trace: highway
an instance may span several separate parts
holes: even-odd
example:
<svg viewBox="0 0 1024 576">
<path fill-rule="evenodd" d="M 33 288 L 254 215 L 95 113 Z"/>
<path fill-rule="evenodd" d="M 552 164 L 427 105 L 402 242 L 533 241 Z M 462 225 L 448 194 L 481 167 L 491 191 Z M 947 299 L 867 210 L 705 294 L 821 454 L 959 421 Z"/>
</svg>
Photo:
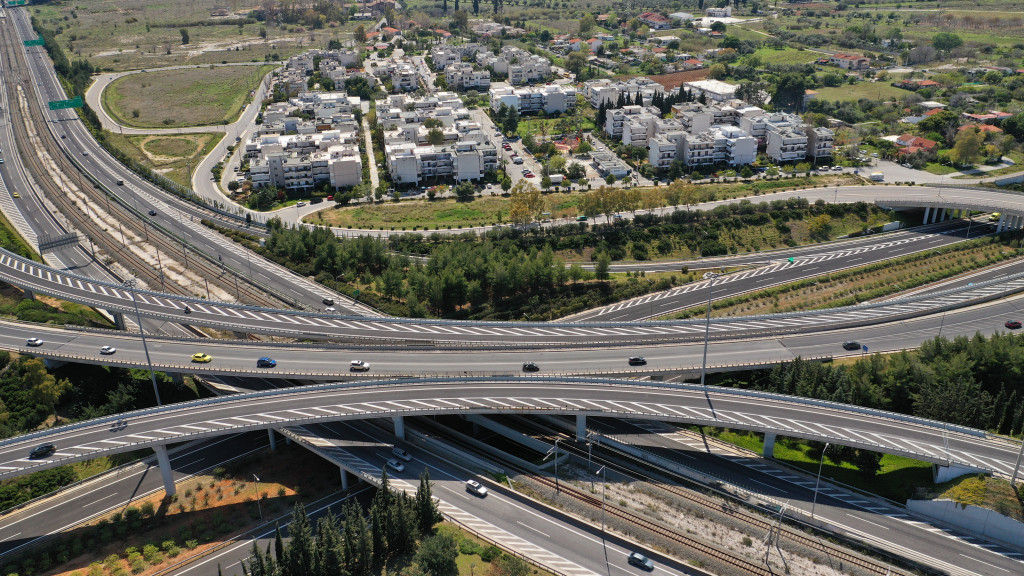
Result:
<svg viewBox="0 0 1024 576">
<path fill-rule="evenodd" d="M 239 276 L 271 291 L 298 307 L 313 309 L 322 306 L 321 301 L 326 295 L 336 299 L 336 306 L 357 315 L 375 315 L 372 310 L 362 305 L 349 303 L 347 299 L 310 280 L 301 277 L 280 266 L 268 262 L 200 224 L 201 219 L 218 219 L 222 225 L 245 229 L 238 220 L 222 220 L 214 213 L 162 191 L 121 164 L 101 148 L 72 110 L 47 111 L 47 101 L 66 98 L 43 47 L 26 47 L 31 72 L 54 139 L 65 149 L 68 159 L 90 175 L 101 186 L 128 206 L 132 206 L 139 218 L 148 220 L 150 224 L 187 245 L 189 250 L 204 254 L 213 261 L 220 262 Z M 16 33 L 22 39 L 35 38 L 25 10 L 12 10 L 1 24 L 9 30 L 16 26 Z M 158 215 L 151 217 L 147 214 L 153 209 Z"/>
<path fill-rule="evenodd" d="M 1008 476 L 1012 471 L 1020 444 L 947 424 L 845 405 L 740 390 L 591 378 L 536 377 L 485 377 L 397 380 L 369 383 L 333 384 L 215 398 L 143 410 L 31 433 L 0 442 L 0 479 L 111 454 L 246 431 L 340 421 L 442 414 L 584 414 L 676 422 L 768 432 L 897 454 L 935 463 L 949 463 Z M 57 452 L 39 459 L 28 458 L 31 449 L 43 443 L 55 443 Z M 126 418 L 127 427 L 113 425 Z"/>
<path fill-rule="evenodd" d="M 998 546 L 984 543 L 966 533 L 948 529 L 938 529 L 910 516 L 904 508 L 878 498 L 868 497 L 829 482 L 826 475 L 819 488 L 815 507 L 815 518 L 832 530 L 954 573 L 992 574 L 993 565 L 1000 574 L 1021 571 L 1021 555 Z M 718 479 L 725 483 L 786 504 L 791 508 L 787 515 L 809 517 L 814 499 L 815 477 L 786 467 L 772 460 L 753 456 L 710 437 L 706 444 L 698 435 L 661 422 L 597 419 L 588 422 L 588 426 L 601 434 L 650 452 Z"/>
<path fill-rule="evenodd" d="M 62 490 L 52 497 L 6 513 L 0 519 L 0 557 L 13 553 L 39 539 L 55 533 L 71 529 L 87 519 L 125 506 L 130 502 L 152 492 L 164 490 L 160 473 L 156 468 L 155 458 L 151 458 L 122 471 L 90 480 Z M 222 465 L 229 460 L 264 449 L 268 443 L 266 434 L 224 436 L 184 447 L 170 454 L 176 481 L 180 481 L 203 470 Z"/>
</svg>

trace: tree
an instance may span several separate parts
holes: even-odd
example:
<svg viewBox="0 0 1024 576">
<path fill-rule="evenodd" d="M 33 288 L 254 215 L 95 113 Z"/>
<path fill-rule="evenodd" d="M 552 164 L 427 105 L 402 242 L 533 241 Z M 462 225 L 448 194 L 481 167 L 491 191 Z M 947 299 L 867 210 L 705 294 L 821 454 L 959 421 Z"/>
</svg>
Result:
<svg viewBox="0 0 1024 576">
<path fill-rule="evenodd" d="M 415 557 L 416 562 L 426 576 L 458 576 L 458 568 L 456 561 L 459 552 L 457 543 L 452 535 L 445 533 L 428 537 L 423 540 Z"/>
<path fill-rule="evenodd" d="M 591 12 L 587 12 L 581 19 L 579 23 L 579 35 L 582 39 L 588 37 L 593 29 L 596 25 L 596 20 L 594 16 Z"/>
<path fill-rule="evenodd" d="M 948 51 L 963 45 L 963 41 L 957 34 L 950 32 L 938 32 L 932 38 L 932 44 L 935 49 L 941 51 Z"/>
<path fill-rule="evenodd" d="M 447 0 L 443 0 L 442 8 L 442 12 L 445 14 L 447 14 L 448 10 L 448 5 Z"/>
<path fill-rule="evenodd" d="M 468 14 L 464 11 L 456 9 L 453 15 L 452 28 L 457 29 L 463 30 L 468 28 Z"/>
<path fill-rule="evenodd" d="M 459 0 L 455 0 L 454 5 L 454 11 L 457 12 L 459 11 Z"/>
<path fill-rule="evenodd" d="M 605 178 L 605 182 L 609 185 L 611 185 L 615 183 L 616 179 L 615 175 L 611 173 L 609 173 Z"/>
<path fill-rule="evenodd" d="M 491 566 L 488 572 L 488 576 L 529 576 L 531 573 L 531 568 L 529 564 L 520 558 L 506 554 L 503 554 L 491 562 Z"/>
<path fill-rule="evenodd" d="M 810 237 L 818 239 L 827 239 L 831 232 L 832 217 L 827 214 L 820 214 L 810 218 L 808 222 Z"/>
<path fill-rule="evenodd" d="M 726 24 L 719 20 L 717 20 L 710 25 L 710 30 L 717 32 L 723 33 L 724 34 L 726 30 Z"/>
<path fill-rule="evenodd" d="M 716 63 L 709 67 L 709 76 L 713 79 L 722 79 L 726 77 L 728 73 L 726 65 L 722 63 Z"/>
<path fill-rule="evenodd" d="M 435 524 L 441 520 L 441 515 L 437 507 L 437 502 L 432 496 L 432 492 L 430 482 L 429 471 L 426 468 L 420 476 L 420 483 L 415 496 L 417 511 L 417 516 L 420 533 L 425 536 L 431 534 Z"/>
<path fill-rule="evenodd" d="M 475 186 L 470 181 L 463 181 L 453 188 L 458 202 L 467 202 L 473 200 L 476 190 Z"/>
<path fill-rule="evenodd" d="M 867 479 L 874 478 L 881 469 L 880 461 L 883 455 L 882 453 L 863 449 L 857 449 L 852 463 L 857 467 L 861 475 Z"/>
<path fill-rule="evenodd" d="M 956 136 L 954 142 L 954 146 L 949 155 L 950 160 L 957 166 L 970 165 L 976 163 L 980 156 L 984 142 L 985 134 L 976 128 L 969 128 L 964 130 L 960 130 Z"/>
<path fill-rule="evenodd" d="M 603 129 L 606 123 L 607 115 L 607 108 L 606 103 L 603 98 L 600 103 L 597 111 L 595 115 L 595 126 L 599 129 Z"/>
<path fill-rule="evenodd" d="M 38 358 L 32 358 L 22 362 L 22 381 L 24 388 L 30 390 L 34 399 L 46 405 L 54 415 L 55 421 L 59 421 L 55 407 L 61 396 L 71 388 L 71 383 L 66 379 L 57 380 L 54 376 L 47 372 L 43 360 Z"/>
<path fill-rule="evenodd" d="M 539 189 L 524 178 L 516 183 L 511 190 L 509 219 L 516 225 L 524 226 L 534 221 L 543 208 L 543 200 Z"/>
<path fill-rule="evenodd" d="M 565 61 L 565 68 L 579 78 L 582 71 L 587 64 L 587 55 L 582 52 L 584 51 L 577 51 L 569 54 Z"/>
<path fill-rule="evenodd" d="M 356 41 L 360 43 L 365 43 L 367 40 L 367 36 L 365 28 L 363 24 L 359 24 L 356 28 L 354 32 L 354 36 Z"/>
<path fill-rule="evenodd" d="M 427 143 L 434 145 L 440 145 L 444 143 L 444 135 L 442 131 L 437 128 L 432 128 L 428 131 L 427 138 Z"/>
<path fill-rule="evenodd" d="M 602 251 L 598 254 L 595 266 L 595 277 L 599 280 L 607 280 L 609 277 L 609 269 L 611 260 L 610 257 L 606 251 Z"/>
<path fill-rule="evenodd" d="M 189 44 L 190 37 L 187 29 L 182 28 L 179 30 L 181 37 L 181 45 L 185 45 Z"/>
<path fill-rule="evenodd" d="M 519 121 L 519 113 L 517 107 L 510 107 L 507 112 L 502 124 L 502 128 L 506 134 L 514 134 L 517 132 Z"/>
<path fill-rule="evenodd" d="M 581 179 L 585 177 L 585 169 L 583 165 L 577 162 L 574 162 L 567 165 L 565 171 L 566 177 L 570 180 L 577 180 Z"/>
<path fill-rule="evenodd" d="M 772 101 L 776 108 L 790 110 L 798 110 L 802 108 L 803 100 L 806 90 L 806 77 L 798 73 L 793 72 L 782 75 L 775 87 Z"/>
<path fill-rule="evenodd" d="M 473 0 L 473 11 L 474 15 L 478 15 L 479 13 L 479 0 Z"/>
</svg>

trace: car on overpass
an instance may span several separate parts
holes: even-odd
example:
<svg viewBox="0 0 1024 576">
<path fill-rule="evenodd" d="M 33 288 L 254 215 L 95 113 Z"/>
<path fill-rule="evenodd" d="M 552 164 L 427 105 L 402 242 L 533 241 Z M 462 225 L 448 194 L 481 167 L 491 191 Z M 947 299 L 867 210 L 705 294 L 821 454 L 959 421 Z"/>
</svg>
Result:
<svg viewBox="0 0 1024 576">
<path fill-rule="evenodd" d="M 26 345 L 32 347 L 37 347 L 43 345 L 44 341 L 42 339 L 33 337 L 26 340 Z"/>
<path fill-rule="evenodd" d="M 846 350 L 852 351 L 861 349 L 861 344 L 856 341 L 845 341 L 841 346 Z"/>
<path fill-rule="evenodd" d="M 112 355 L 116 353 L 117 349 L 115 347 L 107 345 L 109 346 L 104 346 L 100 348 L 100 355 Z"/>
<path fill-rule="evenodd" d="M 404 464 L 393 458 L 386 461 L 386 466 L 391 469 L 397 472 L 403 472 L 405 468 Z"/>
<path fill-rule="evenodd" d="M 1004 325 L 1008 329 L 1021 329 L 1022 325 L 1021 321 L 1013 320 L 1007 320 Z"/>
<path fill-rule="evenodd" d="M 192 362 L 201 363 L 207 363 L 211 362 L 213 358 L 209 355 L 205 353 L 194 353 L 191 358 Z"/>
<path fill-rule="evenodd" d="M 539 367 L 536 363 L 532 362 L 527 362 L 522 364 L 522 372 L 535 372 L 539 371 Z"/>
<path fill-rule="evenodd" d="M 396 456 L 398 458 L 407 462 L 412 460 L 411 454 L 407 451 L 399 447 L 394 447 L 392 451 L 392 455 Z"/>
<path fill-rule="evenodd" d="M 46 443 L 48 444 L 43 444 L 35 448 L 30 452 L 29 457 L 31 459 L 38 459 L 43 458 L 52 454 L 56 451 L 55 445 L 51 443 Z"/>
<path fill-rule="evenodd" d="M 272 368 L 276 367 L 277 363 L 274 359 L 267 357 L 262 357 L 257 360 L 257 368 Z"/>
<path fill-rule="evenodd" d="M 647 363 L 646 359 L 642 356 L 635 356 L 628 359 L 628 364 L 632 366 L 646 365 Z"/>
<path fill-rule="evenodd" d="M 352 360 L 349 367 L 350 371 L 368 371 L 370 368 L 370 363 L 360 360 Z"/>
</svg>

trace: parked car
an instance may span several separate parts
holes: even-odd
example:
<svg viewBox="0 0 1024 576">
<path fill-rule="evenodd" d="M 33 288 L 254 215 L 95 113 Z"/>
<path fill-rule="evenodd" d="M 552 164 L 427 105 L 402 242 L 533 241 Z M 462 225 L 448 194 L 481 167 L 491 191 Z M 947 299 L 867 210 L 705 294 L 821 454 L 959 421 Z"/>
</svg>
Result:
<svg viewBox="0 0 1024 576">
<path fill-rule="evenodd" d="M 276 367 L 277 363 L 274 359 L 267 357 L 262 357 L 257 360 L 257 368 L 272 368 Z"/>
<path fill-rule="evenodd" d="M 521 157 L 517 156 L 513 158 L 513 164 L 519 165 L 524 164 L 524 160 Z"/>
<path fill-rule="evenodd" d="M 394 447 L 392 451 L 392 455 L 402 460 L 407 462 L 412 460 L 411 454 L 407 451 L 399 447 Z"/>
<path fill-rule="evenodd" d="M 115 347 L 111 346 L 105 346 L 101 347 L 100 352 L 103 355 L 111 355 L 115 354 L 117 350 Z"/>
<path fill-rule="evenodd" d="M 637 552 L 631 552 L 628 557 L 628 563 L 647 571 L 652 571 L 654 567 L 653 561 L 644 555 Z"/>
<path fill-rule="evenodd" d="M 397 472 L 403 472 L 405 468 L 404 464 L 395 459 L 388 459 L 386 463 L 387 467 Z"/>
<path fill-rule="evenodd" d="M 522 372 L 535 372 L 539 371 L 539 367 L 536 363 L 532 362 L 525 362 L 522 366 Z"/>
<path fill-rule="evenodd" d="M 1019 329 L 1022 327 L 1022 323 L 1020 321 L 1012 320 L 1007 320 L 1004 325 L 1008 329 Z"/>
<path fill-rule="evenodd" d="M 26 345 L 32 347 L 37 347 L 43 345 L 44 341 L 42 339 L 33 337 L 26 340 Z"/>
<path fill-rule="evenodd" d="M 645 358 L 641 356 L 634 357 L 630 357 L 628 360 L 628 364 L 632 366 L 637 365 L 646 365 L 647 362 Z"/>
<path fill-rule="evenodd" d="M 535 176 L 532 172 L 528 172 L 530 173 L 525 174 L 525 178 L 535 178 Z"/>
<path fill-rule="evenodd" d="M 48 444 L 43 444 L 33 449 L 30 453 L 29 458 L 32 459 L 36 459 L 43 458 L 52 454 L 56 451 L 55 445 L 51 443 L 46 443 Z"/>
<path fill-rule="evenodd" d="M 368 371 L 370 368 L 370 364 L 367 362 L 359 360 L 352 360 L 350 363 L 350 371 Z"/>
<path fill-rule="evenodd" d="M 478 482 L 474 480 L 467 480 L 465 484 L 466 486 L 466 490 L 471 493 L 480 497 L 486 497 L 487 493 L 487 489 Z"/>
<path fill-rule="evenodd" d="M 856 341 L 847 341 L 842 344 L 843 349 L 851 351 L 856 350 L 861 350 L 861 344 Z"/>
</svg>

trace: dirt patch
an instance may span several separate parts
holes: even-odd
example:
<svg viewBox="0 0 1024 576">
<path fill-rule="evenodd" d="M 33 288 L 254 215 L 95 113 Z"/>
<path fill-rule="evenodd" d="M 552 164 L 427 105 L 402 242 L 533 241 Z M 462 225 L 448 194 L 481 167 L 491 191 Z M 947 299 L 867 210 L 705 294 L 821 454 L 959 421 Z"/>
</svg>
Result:
<svg viewBox="0 0 1024 576">
<path fill-rule="evenodd" d="M 705 79 L 709 73 L 709 69 L 705 68 L 704 69 L 685 71 L 655 76 L 650 76 L 650 79 L 662 85 L 666 91 L 680 86 L 685 82 L 701 80 Z"/>
</svg>

